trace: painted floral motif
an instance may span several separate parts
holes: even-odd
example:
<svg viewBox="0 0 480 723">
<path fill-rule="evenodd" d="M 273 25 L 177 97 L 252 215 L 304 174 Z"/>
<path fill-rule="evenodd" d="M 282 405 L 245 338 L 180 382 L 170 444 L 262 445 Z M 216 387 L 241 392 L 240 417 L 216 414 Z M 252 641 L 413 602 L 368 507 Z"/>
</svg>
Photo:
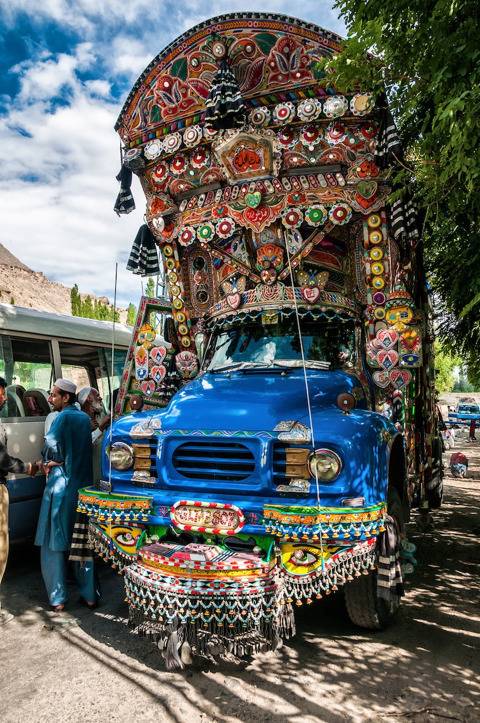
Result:
<svg viewBox="0 0 480 723">
<path fill-rule="evenodd" d="M 285 147 L 290 147 L 294 145 L 296 141 L 295 132 L 291 127 L 286 127 L 277 133 L 277 138 L 281 145 Z"/>
<path fill-rule="evenodd" d="M 197 236 L 199 240 L 205 242 L 210 241 L 214 234 L 215 230 L 213 223 L 209 222 L 203 224 L 197 228 Z"/>
<path fill-rule="evenodd" d="M 170 164 L 170 168 L 171 172 L 175 175 L 180 175 L 184 172 L 187 167 L 187 161 L 184 155 L 179 154 L 173 158 Z"/>
<path fill-rule="evenodd" d="M 282 216 L 282 223 L 285 227 L 290 229 L 297 228 L 300 226 L 303 220 L 303 215 L 302 211 L 298 208 L 288 208 Z"/>
<path fill-rule="evenodd" d="M 332 207 L 329 211 L 329 219 L 337 225 L 344 225 L 349 222 L 352 216 L 352 210 L 348 204 L 339 203 Z"/>
<path fill-rule="evenodd" d="M 164 188 L 167 182 L 168 178 L 168 165 L 163 162 L 159 162 L 151 172 L 151 177 L 152 183 L 156 186 L 160 188 Z"/>
<path fill-rule="evenodd" d="M 315 204 L 308 208 L 305 213 L 305 220 L 310 226 L 317 227 L 324 224 L 328 218 L 328 214 L 327 210 L 323 205 L 319 204 Z"/>
<path fill-rule="evenodd" d="M 307 122 L 312 121 L 319 117 L 321 113 L 322 107 L 320 102 L 316 99 L 305 99 L 298 105 L 297 110 L 297 114 L 300 119 Z"/>
<path fill-rule="evenodd" d="M 295 106 L 290 101 L 285 103 L 281 103 L 275 106 L 272 113 L 272 118 L 275 123 L 284 124 L 288 123 L 294 116 L 295 112 Z"/>
<path fill-rule="evenodd" d="M 343 96 L 338 95 L 336 96 L 331 96 L 325 100 L 323 109 L 325 115 L 329 118 L 336 118 L 341 116 L 345 114 L 348 109 L 348 103 L 347 99 Z"/>
<path fill-rule="evenodd" d="M 201 141 L 202 137 L 202 129 L 200 125 L 196 125 L 188 128 L 184 131 L 183 136 L 183 140 L 186 146 L 190 148 L 194 147 Z"/>
<path fill-rule="evenodd" d="M 267 126 L 270 120 L 271 116 L 269 109 L 265 107 L 259 107 L 251 110 L 249 116 L 249 120 L 251 124 L 257 127 L 263 127 Z"/>
<path fill-rule="evenodd" d="M 148 160 L 153 160 L 157 158 L 162 154 L 163 150 L 163 142 L 159 139 L 154 139 L 146 144 L 144 151 L 145 158 Z"/>
<path fill-rule="evenodd" d="M 322 140 L 322 132 L 321 128 L 317 126 L 311 125 L 303 128 L 300 134 L 300 140 L 302 144 L 311 150 Z"/>
<path fill-rule="evenodd" d="M 178 239 L 179 243 L 183 246 L 186 247 L 192 244 L 195 239 L 196 235 L 195 229 L 190 226 L 185 226 L 179 234 Z"/>
<path fill-rule="evenodd" d="M 353 115 L 358 116 L 363 116 L 368 114 L 373 109 L 374 103 L 373 95 L 364 93 L 365 94 L 357 94 L 351 99 L 350 104 L 350 109 Z"/>
<path fill-rule="evenodd" d="M 182 141 L 182 136 L 177 132 L 166 135 L 163 142 L 164 148 L 166 153 L 173 153 L 179 149 L 181 145 Z"/>
<path fill-rule="evenodd" d="M 326 130 L 326 139 L 330 144 L 335 145 L 344 142 L 346 138 L 346 132 L 345 127 L 342 123 L 334 122 L 329 125 Z"/>
<path fill-rule="evenodd" d="M 304 50 L 303 46 L 291 36 L 286 36 L 280 38 L 270 52 L 267 62 L 267 66 L 269 70 L 269 75 L 268 84 L 283 85 L 293 82 L 297 83 L 312 76 L 309 70 L 310 61 Z"/>
<path fill-rule="evenodd" d="M 190 162 L 193 168 L 199 169 L 207 166 L 210 160 L 210 154 L 207 149 L 202 147 L 197 149 L 191 154 L 190 158 Z"/>
<path fill-rule="evenodd" d="M 165 120 L 169 120 L 181 114 L 187 113 L 191 109 L 197 105 L 196 99 L 191 95 L 189 85 L 179 78 L 166 74 L 159 77 L 153 89 L 155 96 L 157 102 L 161 108 L 161 115 Z"/>
<path fill-rule="evenodd" d="M 232 218 L 228 217 L 225 217 L 218 222 L 216 226 L 216 232 L 219 238 L 225 239 L 231 236 L 235 229 L 235 224 Z"/>
</svg>

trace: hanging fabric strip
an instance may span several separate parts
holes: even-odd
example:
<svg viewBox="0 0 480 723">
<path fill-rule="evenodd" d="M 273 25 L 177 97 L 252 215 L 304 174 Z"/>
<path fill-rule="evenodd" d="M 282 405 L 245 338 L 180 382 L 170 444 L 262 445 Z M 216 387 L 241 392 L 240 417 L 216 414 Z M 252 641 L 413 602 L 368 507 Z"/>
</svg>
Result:
<svg viewBox="0 0 480 723">
<path fill-rule="evenodd" d="M 390 223 L 393 236 L 395 240 L 415 246 L 419 239 L 420 235 L 417 223 L 417 210 L 413 201 L 407 197 L 404 199 L 398 199 L 392 203 L 390 210 Z"/>
<path fill-rule="evenodd" d="M 120 182 L 120 190 L 114 205 L 114 210 L 118 215 L 127 214 L 135 209 L 135 203 L 131 192 L 132 172 L 125 164 L 123 164 L 119 173 L 116 177 L 116 180 Z"/>
<path fill-rule="evenodd" d="M 224 59 L 221 63 L 220 67 L 213 79 L 211 89 L 205 104 L 207 108 L 205 122 L 206 126 L 211 126 L 217 129 L 224 128 L 232 128 L 242 126 L 245 121 L 246 113 L 246 108 L 236 78 L 227 61 Z"/>
<path fill-rule="evenodd" d="M 89 520 L 88 515 L 77 511 L 76 515 L 70 550 L 69 559 L 71 561 L 84 562 L 93 561 L 93 555 L 89 543 Z"/>
<path fill-rule="evenodd" d="M 160 272 L 157 247 L 153 236 L 147 224 L 143 224 L 140 228 L 134 240 L 126 269 L 133 273 L 142 276 L 150 276 L 159 274 Z"/>
<path fill-rule="evenodd" d="M 391 516 L 387 515 L 384 523 L 385 527 L 385 531 L 378 539 L 377 595 L 389 602 L 393 602 L 404 595 L 404 590 L 400 559 L 400 536 L 397 522 Z"/>
<path fill-rule="evenodd" d="M 403 154 L 402 144 L 392 115 L 387 105 L 384 109 L 383 117 L 380 125 L 375 153 L 375 162 L 378 167 L 383 169 L 393 165 L 402 158 Z"/>
</svg>

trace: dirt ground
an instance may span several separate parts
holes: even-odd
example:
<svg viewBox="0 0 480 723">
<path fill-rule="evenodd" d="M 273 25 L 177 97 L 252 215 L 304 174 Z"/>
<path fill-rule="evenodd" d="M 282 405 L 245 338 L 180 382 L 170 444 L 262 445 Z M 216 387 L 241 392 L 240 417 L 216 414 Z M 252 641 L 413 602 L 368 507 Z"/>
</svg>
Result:
<svg viewBox="0 0 480 723">
<path fill-rule="evenodd" d="M 418 546 L 418 567 L 410 583 L 397 623 L 385 632 L 373 633 L 356 629 L 348 622 L 340 596 L 299 611 L 297 636 L 276 652 L 258 656 L 249 664 L 214 666 L 204 661 L 183 672 L 166 672 L 155 646 L 128 633 L 121 579 L 105 566 L 99 568 L 103 590 L 103 605 L 93 613 L 71 602 L 68 614 L 54 615 L 47 610 L 36 551 L 29 547 L 13 551 L 2 592 L 4 606 L 14 614 L 14 619 L 0 628 L 0 720 L 4 722 L 127 722 L 268 721 L 272 723 L 323 721 L 480 721 L 480 598 L 479 594 L 480 478 L 457 480 L 447 477 L 445 506 L 435 515 L 435 528 L 422 534 L 413 522 L 409 536 Z M 465 447 L 473 470 L 480 470 L 480 442 Z"/>
</svg>

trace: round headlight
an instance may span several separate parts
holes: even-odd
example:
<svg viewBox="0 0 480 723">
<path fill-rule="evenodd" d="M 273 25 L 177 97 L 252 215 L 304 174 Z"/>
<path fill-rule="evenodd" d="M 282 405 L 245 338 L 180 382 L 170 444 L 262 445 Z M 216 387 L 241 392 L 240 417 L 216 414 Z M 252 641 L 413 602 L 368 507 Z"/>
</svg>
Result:
<svg viewBox="0 0 480 723">
<path fill-rule="evenodd" d="M 342 467 L 341 459 L 336 453 L 331 450 L 325 449 L 318 449 L 310 455 L 308 462 L 309 467 L 312 477 L 322 481 L 332 481 L 339 475 Z"/>
<path fill-rule="evenodd" d="M 129 469 L 133 465 L 134 456 L 133 449 L 127 444 L 123 442 L 114 442 L 110 448 L 109 457 L 113 468 L 121 471 Z"/>
</svg>

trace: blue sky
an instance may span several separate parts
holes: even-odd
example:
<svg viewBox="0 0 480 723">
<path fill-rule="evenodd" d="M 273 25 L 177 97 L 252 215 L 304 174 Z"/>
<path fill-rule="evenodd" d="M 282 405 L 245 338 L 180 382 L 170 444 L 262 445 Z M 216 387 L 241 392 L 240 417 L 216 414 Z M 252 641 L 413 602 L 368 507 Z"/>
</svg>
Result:
<svg viewBox="0 0 480 723">
<path fill-rule="evenodd" d="M 81 291 L 112 295 L 115 261 L 119 261 L 119 298 L 122 303 L 137 299 L 141 291 L 141 281 L 124 269 L 134 235 L 143 221 L 144 199 L 137 181 L 133 187 L 137 209 L 127 217 L 118 218 L 112 210 L 117 188 L 115 177 L 119 169 L 119 141 L 113 126 L 130 87 L 152 58 L 175 37 L 197 23 L 219 14 L 247 9 L 292 14 L 292 3 L 287 0 L 265 0 L 253 7 L 237 1 L 203 0 L 2 0 L 0 6 L 0 241 L 30 267 L 70 286 L 78 282 Z M 344 35 L 345 28 L 329 0 L 304 0 L 299 6 L 298 17 Z"/>
</svg>

